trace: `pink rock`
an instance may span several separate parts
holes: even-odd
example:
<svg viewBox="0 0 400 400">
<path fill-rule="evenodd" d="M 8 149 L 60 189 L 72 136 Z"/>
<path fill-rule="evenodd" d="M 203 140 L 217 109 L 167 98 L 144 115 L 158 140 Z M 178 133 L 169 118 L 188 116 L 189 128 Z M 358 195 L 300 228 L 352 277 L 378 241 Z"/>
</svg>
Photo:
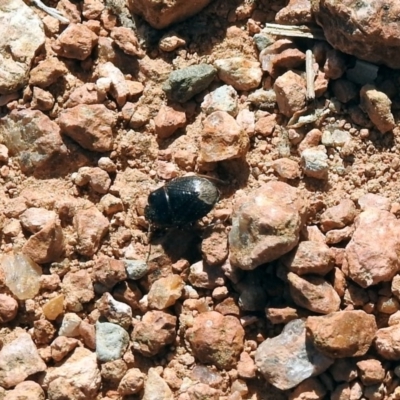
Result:
<svg viewBox="0 0 400 400">
<path fill-rule="evenodd" d="M 382 63 L 390 67 L 395 69 L 400 67 L 400 58 L 395 43 L 389 39 L 400 37 L 400 28 L 397 23 L 398 19 L 399 6 L 396 2 L 388 10 L 386 2 L 382 0 L 371 3 L 370 2 L 360 3 L 357 7 L 357 12 L 355 12 L 355 3 L 352 1 L 344 2 L 336 2 L 333 0 L 325 0 L 312 3 L 312 11 L 315 18 L 319 25 L 323 27 L 325 37 L 330 44 L 337 49 L 347 54 L 353 55 L 360 59 L 372 62 L 378 64 Z M 375 18 L 379 15 L 384 15 L 386 18 Z"/>
<path fill-rule="evenodd" d="M 276 57 L 288 49 L 294 49 L 296 46 L 292 40 L 286 38 L 277 40 L 267 47 L 260 52 L 259 58 L 263 71 L 272 72 L 273 70 L 273 64 Z"/>
<path fill-rule="evenodd" d="M 367 113 L 371 121 L 382 134 L 392 130 L 396 125 L 393 115 L 391 111 L 391 105 L 392 103 L 389 97 L 384 93 L 378 90 L 375 86 L 369 84 L 362 87 L 360 93 L 361 106 L 363 110 Z"/>
<path fill-rule="evenodd" d="M 89 20 L 93 20 L 99 18 L 101 14 L 101 13 L 104 9 L 104 4 L 103 4 L 98 0 L 84 0 L 82 10 L 82 14 L 85 18 Z"/>
<path fill-rule="evenodd" d="M 63 359 L 78 346 L 79 340 L 74 338 L 63 336 L 59 336 L 52 342 L 50 346 L 51 350 L 51 356 L 54 361 L 58 362 Z"/>
<path fill-rule="evenodd" d="M 357 366 L 359 370 L 360 378 L 363 384 L 367 386 L 380 383 L 384 381 L 385 375 L 385 370 L 382 365 L 380 361 L 376 359 L 365 359 L 357 362 Z"/>
<path fill-rule="evenodd" d="M 292 117 L 294 113 L 305 108 L 306 104 L 306 93 L 305 80 L 300 76 L 292 71 L 289 71 L 277 78 L 274 84 L 274 89 L 276 93 L 278 106 L 281 113 L 288 117 Z"/>
<path fill-rule="evenodd" d="M 118 68 L 111 62 L 107 62 L 98 66 L 98 71 L 100 78 L 105 78 L 110 80 L 110 86 L 109 90 L 111 95 L 116 101 L 119 107 L 123 107 L 126 103 L 129 92 L 129 87 L 122 71 Z"/>
<path fill-rule="evenodd" d="M 68 99 L 64 104 L 66 108 L 76 107 L 79 104 L 98 104 L 102 103 L 105 99 L 105 93 L 101 92 L 94 83 L 86 83 L 74 89 L 70 94 Z"/>
<path fill-rule="evenodd" d="M 255 125 L 255 133 L 260 135 L 263 136 L 268 136 L 272 134 L 275 129 L 275 127 L 277 124 L 276 118 L 276 114 L 271 114 L 273 115 L 269 115 L 259 118 L 261 119 L 258 119 Z"/>
<path fill-rule="evenodd" d="M 48 370 L 44 378 L 44 385 L 46 385 L 49 398 L 87 399 L 95 398 L 101 385 L 101 378 L 96 359 L 96 354 L 89 350 L 81 347 L 77 347 L 72 354 L 72 355 L 59 365 Z"/>
<path fill-rule="evenodd" d="M 47 366 L 39 356 L 36 346 L 28 333 L 22 333 L 15 339 L 4 345 L 0 352 L 0 385 L 4 388 L 10 388 L 22 382 L 29 376 L 36 373 L 41 372 L 46 370 Z"/>
<path fill-rule="evenodd" d="M 389 211 L 390 211 L 391 204 L 390 200 L 386 197 L 379 195 L 371 193 L 367 193 L 359 198 L 358 201 L 359 207 L 360 205 L 361 210 L 365 211 L 369 208 L 375 208 L 380 210 Z"/>
<path fill-rule="evenodd" d="M 137 368 L 130 368 L 127 372 L 123 377 L 118 387 L 118 392 L 123 396 L 125 396 L 137 393 L 141 391 L 144 385 L 144 374 Z"/>
<path fill-rule="evenodd" d="M 338 229 L 343 228 L 353 222 L 357 214 L 357 210 L 353 202 L 349 199 L 344 199 L 336 206 L 331 207 L 324 211 L 320 218 L 321 228 L 323 232 L 326 232 L 333 229 Z"/>
<path fill-rule="evenodd" d="M 204 262 L 208 265 L 212 266 L 216 265 L 220 265 L 227 259 L 228 255 L 228 241 L 227 234 L 224 229 L 213 229 L 211 233 L 206 232 L 203 238 L 201 245 L 201 250 L 203 257 Z"/>
<path fill-rule="evenodd" d="M 259 62 L 250 60 L 250 59 L 242 57 L 234 57 L 215 61 L 215 65 L 218 70 L 218 77 L 225 83 L 231 86 L 237 90 L 249 91 L 249 90 L 258 88 L 260 85 L 262 77 L 262 71 Z"/>
<path fill-rule="evenodd" d="M 214 311 L 200 313 L 194 320 L 193 326 L 186 331 L 186 338 L 189 342 L 194 355 L 202 363 L 210 363 L 221 369 L 230 369 L 234 367 L 243 348 L 244 330 L 236 317 L 230 316 L 226 316 Z"/>
<path fill-rule="evenodd" d="M 102 380 L 107 382 L 112 385 L 115 385 L 119 383 L 127 371 L 128 367 L 125 361 L 121 359 L 106 362 L 101 365 L 101 374 Z"/>
<path fill-rule="evenodd" d="M 209 265 L 203 261 L 198 262 L 193 264 L 190 267 L 188 278 L 189 282 L 196 288 L 210 289 L 214 289 L 215 287 L 222 286 L 225 282 L 224 275 L 220 268 L 212 265 Z"/>
<path fill-rule="evenodd" d="M 267 63 L 262 59 L 260 54 L 260 59 L 263 65 L 263 70 L 268 72 L 272 77 L 276 78 L 280 75 L 285 71 L 295 69 L 305 64 L 305 54 L 297 48 L 287 48 L 280 53 L 271 55 L 269 54 L 265 56 L 270 58 L 269 62 Z"/>
<path fill-rule="evenodd" d="M 310 275 L 306 277 L 300 277 L 294 273 L 290 272 L 287 277 L 288 278 L 290 293 L 293 299 L 296 304 L 311 311 L 323 314 L 328 314 L 339 310 L 341 300 L 339 296 L 331 285 L 321 277 Z"/>
<path fill-rule="evenodd" d="M 239 111 L 238 116 L 237 114 L 236 120 L 239 125 L 248 135 L 250 137 L 254 136 L 255 130 L 255 119 L 254 112 L 247 109 L 242 109 L 244 110 Z"/>
<path fill-rule="evenodd" d="M 68 272 L 63 279 L 62 283 L 62 287 L 65 298 L 65 304 L 69 310 L 81 311 L 82 307 L 82 304 L 90 302 L 94 298 L 94 294 L 93 285 L 91 278 L 87 270 L 83 269 L 75 272 Z"/>
<path fill-rule="evenodd" d="M 143 395 L 142 400 L 149 400 L 158 399 L 169 400 L 173 400 L 174 398 L 172 391 L 167 384 L 163 378 L 157 373 L 155 368 L 150 368 L 147 374 L 147 379 L 144 386 L 144 391 Z"/>
<path fill-rule="evenodd" d="M 299 241 L 299 233 L 304 223 L 303 219 L 306 211 L 307 204 L 301 192 L 285 183 L 279 182 L 269 182 L 251 193 L 236 205 L 232 218 L 232 228 L 229 234 L 230 254 L 230 261 L 232 265 L 246 270 L 253 269 L 260 265 L 274 260 L 293 249 Z"/>
<path fill-rule="evenodd" d="M 300 177 L 300 168 L 299 163 L 295 161 L 288 158 L 282 158 L 275 160 L 272 165 L 276 173 L 281 177 L 285 179 L 296 179 Z"/>
<path fill-rule="evenodd" d="M 350 278 L 364 288 L 378 283 L 384 281 L 390 281 L 400 269 L 400 262 L 398 256 L 400 253 L 400 224 L 394 215 L 386 211 L 370 208 L 360 214 L 355 221 L 355 231 L 351 240 L 346 247 L 346 258 L 349 270 L 349 274 Z"/>
<path fill-rule="evenodd" d="M 323 243 L 310 241 L 302 241 L 297 248 L 287 255 L 285 255 L 283 261 L 290 271 L 300 275 L 310 274 L 325 275 L 332 270 L 334 266 L 332 253 L 327 245 Z"/>
<path fill-rule="evenodd" d="M 46 88 L 57 81 L 57 80 L 68 72 L 68 70 L 64 63 L 59 60 L 55 57 L 47 57 L 44 61 L 40 62 L 37 66 L 30 71 L 29 84 L 33 86 L 37 86 L 41 88 Z"/>
<path fill-rule="evenodd" d="M 253 359 L 247 352 L 242 352 L 240 355 L 240 359 L 237 365 L 238 375 L 242 378 L 247 379 L 251 379 L 255 377 L 256 375 L 256 368 L 255 363 Z"/>
<path fill-rule="evenodd" d="M 111 32 L 111 37 L 115 42 L 121 49 L 125 53 L 132 56 L 136 56 L 141 58 L 144 57 L 145 53 L 140 47 L 139 42 L 133 30 L 128 28 L 122 27 L 114 27 Z"/>
<path fill-rule="evenodd" d="M 123 261 L 103 256 L 96 259 L 93 270 L 94 276 L 94 280 L 100 283 L 106 287 L 110 289 L 115 286 L 118 282 L 123 281 L 127 279 L 127 273 L 126 275 L 125 265 Z"/>
<path fill-rule="evenodd" d="M 293 391 L 288 398 L 288 400 L 301 400 L 305 399 L 312 400 L 320 400 L 324 399 L 327 392 L 326 387 L 316 378 L 309 378 L 298 385 Z"/>
<path fill-rule="evenodd" d="M 4 143 L 7 147 L 11 155 L 19 157 L 19 161 L 22 172 L 27 173 L 34 173 L 38 174 L 47 168 L 54 168 L 55 159 L 59 164 L 60 156 L 66 155 L 67 151 L 60 134 L 60 129 L 56 123 L 40 111 L 35 111 L 27 109 L 22 110 L 14 110 L 5 117 L 0 120 L 0 133 L 4 139 Z M 29 125 L 29 129 L 25 128 Z"/>
<path fill-rule="evenodd" d="M 387 360 L 400 360 L 400 324 L 398 324 L 385 328 L 381 328 L 376 332 L 375 343 L 375 347 L 380 356 Z"/>
<path fill-rule="evenodd" d="M 75 178 L 75 183 L 79 186 L 85 185 L 89 182 L 89 185 L 95 192 L 103 194 L 107 193 L 109 188 L 111 184 L 111 179 L 107 172 L 102 169 L 98 167 L 83 167 L 79 169 L 77 174 Z"/>
<path fill-rule="evenodd" d="M 44 319 L 40 320 L 38 320 L 34 322 L 33 338 L 35 342 L 36 343 L 40 345 L 47 344 L 49 344 L 52 340 L 55 335 L 56 331 L 52 323 L 51 322 Z"/>
<path fill-rule="evenodd" d="M 5 294 L 0 294 L 0 323 L 4 324 L 5 323 L 11 321 L 16 317 L 18 310 L 18 304 L 16 300 L 10 296 L 9 296 Z"/>
<path fill-rule="evenodd" d="M 100 243 L 102 239 L 108 231 L 109 227 L 109 221 L 100 212 L 97 208 L 93 207 L 85 210 L 81 210 L 77 212 L 74 218 L 74 227 L 77 233 L 78 240 L 77 247 L 78 253 L 85 256 L 90 256 L 94 255 L 100 246 Z"/>
<path fill-rule="evenodd" d="M 31 104 L 31 108 L 34 109 L 45 111 L 51 110 L 54 106 L 55 100 L 53 96 L 50 92 L 44 90 L 38 87 L 34 87 L 33 90 L 33 95 Z"/>
<path fill-rule="evenodd" d="M 265 310 L 266 316 L 269 321 L 273 324 L 286 324 L 291 321 L 300 318 L 300 317 L 302 313 L 295 309 L 296 308 L 289 307 L 279 308 L 267 307 Z"/>
<path fill-rule="evenodd" d="M 169 274 L 168 276 L 159 279 L 153 282 L 153 283 L 148 294 L 148 303 L 150 308 L 154 308 L 160 310 L 165 309 L 175 304 L 177 300 L 181 297 L 184 284 L 183 280 L 179 275 L 173 274 Z"/>
<path fill-rule="evenodd" d="M 158 137 L 162 139 L 166 138 L 172 135 L 176 130 L 185 126 L 186 124 L 186 115 L 184 110 L 181 106 L 177 105 L 172 107 L 164 105 L 162 105 L 158 113 L 154 119 L 155 125 L 155 131 Z"/>
<path fill-rule="evenodd" d="M 376 334 L 377 328 L 375 317 L 360 310 L 354 311 L 343 311 L 332 313 L 328 315 L 315 317 L 308 317 L 306 324 L 307 331 L 318 350 L 330 357 L 338 358 L 362 356 L 368 351 Z"/>
<path fill-rule="evenodd" d="M 116 121 L 116 116 L 113 112 L 109 110 L 103 105 L 89 105 L 81 104 L 72 108 L 64 110 L 59 117 L 59 123 L 62 132 L 80 144 L 83 148 L 94 151 L 103 152 L 112 150 L 113 144 L 113 135 L 112 128 Z"/>
<path fill-rule="evenodd" d="M 216 111 L 208 116 L 203 122 L 203 128 L 200 146 L 200 153 L 201 157 L 204 162 L 214 162 L 243 157 L 247 152 L 249 145 L 249 137 L 241 128 L 233 117 L 227 113 L 222 111 Z"/>
<path fill-rule="evenodd" d="M 22 249 L 23 253 L 30 257 L 34 261 L 39 264 L 49 263 L 50 262 L 59 261 L 65 249 L 64 241 L 64 237 L 60 221 L 55 218 L 49 221 L 41 230 L 29 237 Z"/>
<path fill-rule="evenodd" d="M 313 22 L 313 19 L 311 11 L 311 3 L 307 0 L 290 0 L 287 6 L 279 10 L 275 17 L 276 23 L 286 25 L 298 25 L 309 24 Z"/>
<path fill-rule="evenodd" d="M 353 226 L 349 226 L 344 228 L 331 230 L 326 233 L 326 244 L 330 245 L 335 244 L 337 244 L 343 241 L 347 241 L 350 240 L 355 230 Z"/>
<path fill-rule="evenodd" d="M 159 43 L 159 49 L 166 52 L 171 52 L 175 50 L 180 47 L 186 46 L 186 42 L 184 38 L 178 35 L 172 33 L 168 33 L 162 37 Z"/>
<path fill-rule="evenodd" d="M 86 347 L 87 347 L 92 350 L 95 350 L 96 348 L 95 330 L 95 326 L 90 324 L 86 321 L 82 321 L 79 326 L 79 334 L 83 341 Z"/>
<path fill-rule="evenodd" d="M 300 154 L 305 150 L 319 145 L 322 137 L 322 132 L 318 129 L 312 129 L 312 130 L 308 132 L 298 147 L 298 151 Z"/>
<path fill-rule="evenodd" d="M 160 311 L 150 311 L 145 313 L 141 321 L 137 322 L 132 333 L 132 339 L 134 342 L 134 349 L 138 351 L 146 357 L 150 357 L 157 354 L 166 346 L 174 342 L 176 335 L 176 326 L 177 318 L 167 313 Z"/>
<path fill-rule="evenodd" d="M 41 400 L 45 400 L 45 394 L 43 390 L 39 384 L 33 381 L 25 381 L 18 384 L 14 389 L 10 391 L 5 395 L 4 400 Z"/>
<path fill-rule="evenodd" d="M 128 6 L 131 11 L 141 16 L 152 26 L 157 29 L 162 29 L 174 23 L 182 21 L 196 14 L 211 2 L 211 0 L 200 0 L 195 3 L 188 3 L 184 0 L 179 0 L 172 3 L 168 1 L 164 0 L 161 3 L 156 0 L 128 0 Z"/>
<path fill-rule="evenodd" d="M 98 40 L 98 36 L 94 34 L 91 30 L 84 25 L 72 23 L 64 30 L 53 44 L 52 48 L 59 56 L 73 59 L 84 60 L 89 57 Z"/>
</svg>

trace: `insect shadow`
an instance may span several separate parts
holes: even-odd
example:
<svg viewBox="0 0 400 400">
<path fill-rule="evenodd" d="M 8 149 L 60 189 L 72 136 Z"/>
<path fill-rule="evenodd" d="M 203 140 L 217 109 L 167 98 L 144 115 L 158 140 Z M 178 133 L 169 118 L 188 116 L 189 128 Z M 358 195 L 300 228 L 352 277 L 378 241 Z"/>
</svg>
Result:
<svg viewBox="0 0 400 400">
<path fill-rule="evenodd" d="M 218 201 L 220 197 L 220 193 L 218 189 L 210 179 L 200 176 L 187 176 L 174 179 L 149 194 L 148 199 L 148 204 L 145 209 L 145 217 L 149 223 L 149 249 L 147 257 L 148 262 L 151 251 L 151 241 L 152 233 L 156 230 L 186 229 L 193 226 L 196 221 L 202 218 L 210 212 Z"/>
</svg>

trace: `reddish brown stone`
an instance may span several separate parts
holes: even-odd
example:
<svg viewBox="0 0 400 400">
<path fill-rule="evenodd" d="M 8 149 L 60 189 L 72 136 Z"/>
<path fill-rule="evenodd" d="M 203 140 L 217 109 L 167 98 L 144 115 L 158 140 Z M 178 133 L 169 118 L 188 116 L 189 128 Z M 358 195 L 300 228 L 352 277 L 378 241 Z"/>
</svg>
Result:
<svg viewBox="0 0 400 400">
<path fill-rule="evenodd" d="M 358 310 L 356 311 L 342 311 L 333 313 L 325 316 L 313 317 L 308 317 L 306 324 L 307 331 L 318 350 L 330 357 L 338 358 L 349 357 L 355 357 L 364 355 L 369 349 L 375 336 L 377 330 L 377 326 L 373 315 L 368 314 L 363 311 Z"/>
<path fill-rule="evenodd" d="M 232 316 L 226 316 L 214 311 L 200 313 L 194 320 L 193 327 L 186 332 L 186 337 L 196 358 L 203 363 L 210 363 L 221 369 L 230 369 L 234 367 L 239 356 L 243 348 L 244 331 L 238 319 Z"/>
</svg>

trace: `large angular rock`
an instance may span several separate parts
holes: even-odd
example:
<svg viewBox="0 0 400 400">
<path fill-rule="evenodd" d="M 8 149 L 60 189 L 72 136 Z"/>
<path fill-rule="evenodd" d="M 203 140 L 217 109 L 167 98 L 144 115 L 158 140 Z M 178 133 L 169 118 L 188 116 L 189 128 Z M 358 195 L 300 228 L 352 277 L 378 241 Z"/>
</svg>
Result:
<svg viewBox="0 0 400 400">
<path fill-rule="evenodd" d="M 399 258 L 400 250 L 400 223 L 394 215 L 387 211 L 374 208 L 369 208 L 364 211 L 356 218 L 355 223 L 356 229 L 351 240 L 346 247 L 346 259 L 348 264 L 349 274 L 350 278 L 358 284 L 365 288 L 378 283 L 390 281 L 400 269 L 400 262 Z"/>
<path fill-rule="evenodd" d="M 364 355 L 369 349 L 375 336 L 377 329 L 376 321 L 374 316 L 361 310 L 355 310 L 351 311 L 343 311 L 332 313 L 326 316 L 308 317 L 306 327 L 310 338 L 317 349 L 326 355 L 333 358 L 355 357 Z"/>
<path fill-rule="evenodd" d="M 247 152 L 249 145 L 249 138 L 247 134 L 239 125 L 233 117 L 224 111 L 215 111 L 204 120 L 200 146 L 200 151 L 201 159 L 206 162 L 215 162 L 243 157 Z"/>
<path fill-rule="evenodd" d="M 83 347 L 79 347 L 74 350 L 71 356 L 59 365 L 53 368 L 49 369 L 44 379 L 44 383 L 48 388 L 48 396 L 49 400 L 54 400 L 63 398 L 74 399 L 88 399 L 95 398 L 100 387 L 101 381 L 100 371 L 98 367 L 95 353 Z"/>
<path fill-rule="evenodd" d="M 311 1 L 313 14 L 317 21 L 323 28 L 325 36 L 331 45 L 342 52 L 353 55 L 360 59 L 379 64 L 384 64 L 392 68 L 400 68 L 400 54 L 398 50 L 400 43 L 400 23 L 398 17 L 400 10 L 400 2 L 389 2 L 385 0 L 368 1 L 348 0 L 342 1 L 332 0 Z"/>
<path fill-rule="evenodd" d="M 59 156 L 67 153 L 67 149 L 62 140 L 60 133 L 60 129 L 56 123 L 40 111 L 36 110 L 13 110 L 10 114 L 0 120 L 0 134 L 4 139 L 4 143 L 8 148 L 11 155 L 18 157 L 18 159 L 22 172 L 27 173 L 38 173 L 41 169 L 50 168 L 52 164 L 59 160 Z"/>
<path fill-rule="evenodd" d="M 230 264 L 245 270 L 251 270 L 262 264 L 275 260 L 291 250 L 298 244 L 300 231 L 304 223 L 304 218 L 307 204 L 300 191 L 282 182 L 269 182 L 251 193 L 236 206 L 232 218 L 232 229 L 229 235 L 230 251 Z"/>
<path fill-rule="evenodd" d="M 0 385 L 4 388 L 10 388 L 25 380 L 29 376 L 38 372 L 46 371 L 46 365 L 40 357 L 36 347 L 30 335 L 26 333 L 23 333 L 15 339 L 3 347 L 0 352 Z"/>
<path fill-rule="evenodd" d="M 116 114 L 112 111 L 108 109 L 102 104 L 97 104 L 91 105 L 81 104 L 65 110 L 60 114 L 59 123 L 62 133 L 70 137 L 81 145 L 85 149 L 93 151 L 102 152 L 111 151 L 113 147 L 113 127 L 116 121 Z"/>
<path fill-rule="evenodd" d="M 194 0 L 196 1 L 178 0 L 128 0 L 128 6 L 131 11 L 132 12 L 141 16 L 152 26 L 157 29 L 162 29 L 174 23 L 184 20 L 197 13 L 211 2 L 211 0 Z"/>
<path fill-rule="evenodd" d="M 329 358 L 318 351 L 306 336 L 306 332 L 305 321 L 301 319 L 296 319 L 287 324 L 281 334 L 271 339 L 266 339 L 258 348 L 255 355 L 255 362 L 261 373 L 268 382 L 279 389 L 286 390 L 293 388 L 306 379 L 320 374 L 330 367 L 333 363 L 333 359 Z"/>
<path fill-rule="evenodd" d="M 32 60 L 36 52 L 45 43 L 45 36 L 43 24 L 41 20 L 33 10 L 22 0 L 2 0 L 0 3 L 0 94 L 9 94 L 17 91 L 28 83 L 28 75 Z"/>
</svg>

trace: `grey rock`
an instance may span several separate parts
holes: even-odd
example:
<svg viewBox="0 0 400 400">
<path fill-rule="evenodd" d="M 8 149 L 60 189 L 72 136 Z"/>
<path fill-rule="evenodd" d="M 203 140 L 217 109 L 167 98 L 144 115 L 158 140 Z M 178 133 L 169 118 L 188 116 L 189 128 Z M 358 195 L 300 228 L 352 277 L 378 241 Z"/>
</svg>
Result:
<svg viewBox="0 0 400 400">
<path fill-rule="evenodd" d="M 37 51 L 45 43 L 45 36 L 43 24 L 37 14 L 21 0 L 2 0 L 0 3 L 0 94 L 9 94 L 17 91 L 28 83 L 30 65 Z"/>
<path fill-rule="evenodd" d="M 164 84 L 163 89 L 171 100 L 181 102 L 185 102 L 192 98 L 192 97 L 206 89 L 210 84 L 214 78 L 217 72 L 213 66 L 206 64 L 200 64 L 191 66 L 171 72 L 168 79 Z"/>
<path fill-rule="evenodd" d="M 332 142 L 333 146 L 338 147 L 342 147 L 348 142 L 351 140 L 351 136 L 349 132 L 347 131 L 336 129 L 335 129 L 332 134 Z"/>
<path fill-rule="evenodd" d="M 255 362 L 261 373 L 268 382 L 280 390 L 287 390 L 293 388 L 306 379 L 320 374 L 326 370 L 333 364 L 334 360 L 320 353 L 306 337 L 305 321 L 301 319 L 297 319 L 288 323 L 283 330 L 281 334 L 274 338 L 265 340 L 257 349 L 255 357 Z"/>
<path fill-rule="evenodd" d="M 125 265 L 127 275 L 129 279 L 136 280 L 140 279 L 148 273 L 149 269 L 149 267 L 147 263 L 143 260 L 123 260 L 123 261 Z"/>
<path fill-rule="evenodd" d="M 270 89 L 271 90 L 258 89 L 252 93 L 248 96 L 248 100 L 253 104 L 260 108 L 273 108 L 276 104 L 276 94 L 274 90 Z"/>
<path fill-rule="evenodd" d="M 318 146 L 316 147 L 308 148 L 301 153 L 301 160 L 305 175 L 313 178 L 320 179 L 326 179 L 328 175 L 328 168 L 329 170 L 328 161 L 328 157 L 326 153 L 326 149 L 322 146 Z"/>
<path fill-rule="evenodd" d="M 212 92 L 205 96 L 203 103 L 201 105 L 202 110 L 208 115 L 215 111 L 224 111 L 231 115 L 235 117 L 238 112 L 238 96 L 236 90 L 232 86 L 228 85 L 223 85 Z"/>
<path fill-rule="evenodd" d="M 325 146 L 342 147 L 348 142 L 350 141 L 351 137 L 350 133 L 348 131 L 337 129 L 335 129 L 332 133 L 328 130 L 324 131 L 321 139 L 321 143 Z"/>
<path fill-rule="evenodd" d="M 122 358 L 123 355 L 128 346 L 129 342 L 129 336 L 125 329 L 118 325 L 111 323 L 98 321 L 96 324 L 96 349 L 97 359 L 101 362 L 106 362 L 116 360 Z"/>
<path fill-rule="evenodd" d="M 257 47 L 257 48 L 260 52 L 267 47 L 274 43 L 274 39 L 264 34 L 258 33 L 260 34 L 256 34 L 253 36 L 253 40 Z"/>
</svg>

